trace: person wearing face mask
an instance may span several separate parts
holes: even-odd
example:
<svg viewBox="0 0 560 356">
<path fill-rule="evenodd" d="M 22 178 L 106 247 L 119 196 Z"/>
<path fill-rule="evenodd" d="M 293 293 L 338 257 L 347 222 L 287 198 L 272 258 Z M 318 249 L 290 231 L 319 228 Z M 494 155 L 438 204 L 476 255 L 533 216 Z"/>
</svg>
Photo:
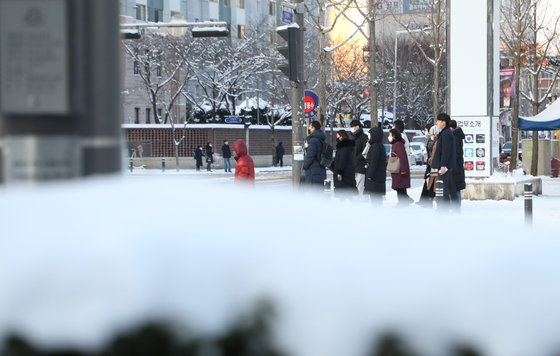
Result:
<svg viewBox="0 0 560 356">
<path fill-rule="evenodd" d="M 336 195 L 343 193 L 355 192 L 356 188 L 355 174 L 353 160 L 354 141 L 350 140 L 348 133 L 344 130 L 339 130 L 336 135 L 337 140 L 336 149 L 336 154 L 333 162 L 330 168 L 333 173 L 333 180 L 335 189 L 334 191 Z"/>
<path fill-rule="evenodd" d="M 401 134 L 398 129 L 391 129 L 388 136 L 388 140 L 391 145 L 391 154 L 396 154 L 400 161 L 400 173 L 391 173 L 392 183 L 392 187 L 397 193 L 398 200 L 399 204 L 406 205 L 410 204 L 413 200 L 407 195 L 407 188 L 411 187 L 410 178 L 410 170 L 408 161 L 408 157 Z"/>
<path fill-rule="evenodd" d="M 326 177 L 326 171 L 325 167 L 322 167 L 320 163 L 322 146 L 326 137 L 321 129 L 321 124 L 317 121 L 313 121 L 310 125 L 310 135 L 306 137 L 304 148 L 305 146 L 305 154 L 303 164 L 303 168 L 305 176 L 305 182 L 311 184 L 320 184 L 322 186 Z"/>
<path fill-rule="evenodd" d="M 351 138 L 354 142 L 353 160 L 355 172 L 356 187 L 357 187 L 360 198 L 364 197 L 363 196 L 365 184 L 366 162 L 366 158 L 362 154 L 366 145 L 368 140 L 368 136 L 364 133 L 361 122 L 358 120 L 351 120 L 350 126 L 352 131 Z"/>
<path fill-rule="evenodd" d="M 427 161 L 423 187 L 418 204 L 428 207 L 433 207 L 433 200 L 435 196 L 435 183 L 438 178 L 438 173 L 436 169 L 432 169 L 431 165 L 434 158 L 435 149 L 437 146 L 437 137 L 441 130 L 436 126 L 432 124 L 428 124 L 430 125 L 428 131 L 426 148 L 428 153 L 428 161 Z"/>
</svg>

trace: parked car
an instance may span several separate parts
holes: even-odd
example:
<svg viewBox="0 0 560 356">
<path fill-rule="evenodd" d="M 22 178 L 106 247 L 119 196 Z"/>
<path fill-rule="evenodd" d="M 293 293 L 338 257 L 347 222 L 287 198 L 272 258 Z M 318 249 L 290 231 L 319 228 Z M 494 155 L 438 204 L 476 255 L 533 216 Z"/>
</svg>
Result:
<svg viewBox="0 0 560 356">
<path fill-rule="evenodd" d="M 414 136 L 411 141 L 412 142 L 420 142 L 424 144 L 425 146 L 427 143 L 427 139 L 425 135 L 417 135 L 419 136 Z"/>
<path fill-rule="evenodd" d="M 385 151 L 386 153 L 387 159 L 389 158 L 391 149 L 391 145 L 389 144 L 384 144 Z"/>
<path fill-rule="evenodd" d="M 505 142 L 502 148 L 502 159 L 511 159 L 512 143 L 513 142 L 509 141 Z M 519 160 L 522 160 L 522 143 L 521 139 L 518 143 L 518 152 Z"/>
<path fill-rule="evenodd" d="M 410 145 L 411 153 L 411 157 L 414 157 L 414 161 L 416 165 L 424 165 L 427 161 L 427 152 L 425 144 L 424 144 L 420 142 L 411 142 Z"/>
</svg>

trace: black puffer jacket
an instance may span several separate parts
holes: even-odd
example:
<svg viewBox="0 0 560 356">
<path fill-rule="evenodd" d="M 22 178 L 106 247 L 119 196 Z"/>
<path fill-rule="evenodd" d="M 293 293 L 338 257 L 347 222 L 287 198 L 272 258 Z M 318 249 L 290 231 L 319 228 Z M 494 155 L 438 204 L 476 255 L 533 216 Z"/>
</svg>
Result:
<svg viewBox="0 0 560 356">
<path fill-rule="evenodd" d="M 333 173 L 333 178 L 335 189 L 356 189 L 355 174 L 353 160 L 353 154 L 354 142 L 350 140 L 344 140 L 338 142 L 336 146 L 336 153 L 335 158 L 331 166 L 331 169 Z M 341 176 L 339 180 L 339 175 Z"/>
<path fill-rule="evenodd" d="M 309 146 L 306 149 L 303 165 L 303 169 L 305 170 L 305 179 L 306 183 L 323 183 L 326 178 L 326 169 L 320 165 L 321 149 L 326 137 L 324 133 L 318 129 L 305 138 Z"/>
<path fill-rule="evenodd" d="M 364 132 L 361 127 L 357 132 L 352 134 L 352 137 L 355 144 L 353 154 L 353 159 L 355 171 L 357 173 L 366 174 L 366 159 L 361 155 L 364 149 L 368 140 L 368 136 Z"/>
<path fill-rule="evenodd" d="M 375 127 L 370 130 L 371 137 L 372 135 L 371 146 L 367 155 L 367 165 L 365 185 L 365 190 L 374 193 L 380 193 L 384 194 L 386 191 L 386 173 L 387 159 L 385 149 L 382 143 L 383 136 L 383 132 L 379 127 Z"/>
<path fill-rule="evenodd" d="M 453 134 L 455 139 L 456 161 L 456 166 L 453 170 L 453 179 L 456 189 L 459 190 L 465 189 L 466 186 L 465 179 L 464 161 L 463 154 L 463 140 L 465 139 L 465 135 L 460 127 L 453 130 Z"/>
</svg>

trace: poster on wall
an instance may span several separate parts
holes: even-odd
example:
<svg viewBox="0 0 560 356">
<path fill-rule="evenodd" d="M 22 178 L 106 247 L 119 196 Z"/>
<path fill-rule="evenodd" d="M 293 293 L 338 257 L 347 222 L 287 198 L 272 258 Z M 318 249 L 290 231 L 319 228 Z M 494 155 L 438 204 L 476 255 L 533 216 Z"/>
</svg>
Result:
<svg viewBox="0 0 560 356">
<path fill-rule="evenodd" d="M 462 128 L 465 135 L 463 146 L 463 153 L 465 173 L 465 177 L 489 177 L 491 174 L 491 136 L 490 131 L 491 127 L 489 117 L 459 117 L 454 119 L 457 121 L 457 125 Z"/>
<path fill-rule="evenodd" d="M 375 4 L 376 8 L 376 12 L 379 14 L 402 14 L 402 0 L 378 0 Z"/>
<path fill-rule="evenodd" d="M 500 70 L 500 111 L 511 109 L 513 106 L 513 99 L 515 95 L 514 86 L 514 67 L 505 67 Z"/>
</svg>

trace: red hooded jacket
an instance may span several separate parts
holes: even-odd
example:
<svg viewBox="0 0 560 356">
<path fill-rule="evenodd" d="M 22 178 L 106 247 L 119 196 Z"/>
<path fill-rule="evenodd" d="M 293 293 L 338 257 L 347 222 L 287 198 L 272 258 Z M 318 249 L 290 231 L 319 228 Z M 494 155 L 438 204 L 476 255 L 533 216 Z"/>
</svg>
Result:
<svg viewBox="0 0 560 356">
<path fill-rule="evenodd" d="M 246 145 L 243 140 L 238 140 L 233 143 L 232 149 L 236 152 L 236 156 L 234 158 L 237 162 L 235 169 L 235 181 L 237 182 L 241 181 L 254 182 L 255 178 L 254 168 L 254 164 L 252 158 L 248 154 Z"/>
</svg>

